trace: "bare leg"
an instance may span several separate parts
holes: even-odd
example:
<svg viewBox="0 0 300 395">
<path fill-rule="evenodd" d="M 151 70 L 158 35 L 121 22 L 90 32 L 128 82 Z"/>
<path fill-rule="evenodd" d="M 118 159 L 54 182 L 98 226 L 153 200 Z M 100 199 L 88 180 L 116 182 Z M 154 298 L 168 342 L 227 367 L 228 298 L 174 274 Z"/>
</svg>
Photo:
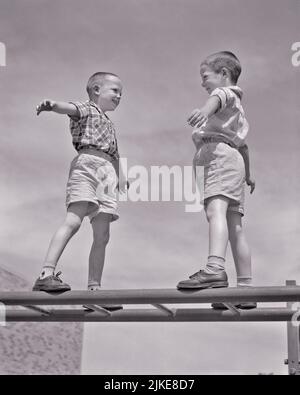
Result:
<svg viewBox="0 0 300 395">
<path fill-rule="evenodd" d="M 93 234 L 93 242 L 89 258 L 89 271 L 88 286 L 88 290 L 93 291 L 97 291 L 101 290 L 101 280 L 104 266 L 105 258 L 105 253 L 106 247 L 108 243 L 110 235 L 110 230 L 111 214 L 101 213 L 92 220 Z M 113 311 L 122 309 L 122 305 L 110 304 L 102 304 L 101 306 L 109 311 Z M 89 310 L 90 310 L 89 306 L 84 306 Z"/>
<path fill-rule="evenodd" d="M 235 264 L 237 275 L 237 287 L 248 287 L 252 286 L 251 254 L 250 249 L 245 236 L 242 225 L 242 216 L 237 212 L 227 211 L 227 218 L 229 237 L 232 252 Z M 243 309 L 252 309 L 257 307 L 257 302 L 235 302 L 236 307 Z M 213 305 L 214 308 L 220 308 L 219 303 Z"/>
<path fill-rule="evenodd" d="M 228 231 L 226 214 L 228 209 L 229 199 L 223 196 L 219 195 L 214 197 L 213 197 L 208 200 L 205 208 L 207 219 L 209 223 L 209 251 L 208 260 L 205 269 L 191 275 L 188 280 L 181 281 L 177 284 L 177 288 L 182 289 L 197 289 L 227 287 L 228 285 L 228 278 L 224 268 L 226 251 L 228 242 Z"/>
<path fill-rule="evenodd" d="M 251 265 L 251 254 L 250 249 L 245 236 L 242 225 L 242 218 L 239 213 L 235 212 L 228 211 L 227 218 L 229 237 L 232 252 L 235 264 L 237 275 L 238 281 L 243 279 L 251 285 L 252 274 Z"/>
<path fill-rule="evenodd" d="M 226 215 L 229 201 L 229 199 L 223 196 L 215 196 L 217 197 L 210 198 L 207 204 L 205 209 L 208 222 L 209 222 L 209 256 L 216 256 L 220 257 L 225 258 L 228 241 L 228 231 Z"/>
<path fill-rule="evenodd" d="M 77 202 L 71 204 L 68 208 L 66 217 L 62 225 L 58 229 L 55 233 L 51 241 L 47 252 L 42 271 L 41 278 L 43 278 L 53 274 L 59 259 L 72 236 L 77 232 L 81 225 L 83 218 L 88 214 L 90 202 Z"/>
<path fill-rule="evenodd" d="M 101 281 L 105 258 L 105 253 L 106 247 L 108 243 L 110 234 L 110 230 L 111 214 L 100 213 L 91 222 L 93 230 L 93 242 L 89 258 L 89 270 L 88 287 L 89 289 L 96 288 L 101 285 Z"/>
</svg>

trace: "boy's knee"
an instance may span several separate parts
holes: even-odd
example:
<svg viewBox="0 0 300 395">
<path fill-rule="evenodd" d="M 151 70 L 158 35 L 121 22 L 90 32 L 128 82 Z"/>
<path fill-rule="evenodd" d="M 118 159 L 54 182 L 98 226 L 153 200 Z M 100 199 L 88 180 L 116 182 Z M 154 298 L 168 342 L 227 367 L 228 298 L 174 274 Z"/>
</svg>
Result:
<svg viewBox="0 0 300 395">
<path fill-rule="evenodd" d="M 209 221 L 217 215 L 218 215 L 218 210 L 212 205 L 208 205 L 206 208 L 205 212 L 206 214 L 207 221 Z"/>
<path fill-rule="evenodd" d="M 69 230 L 72 234 L 76 233 L 79 229 L 81 225 L 82 221 L 80 218 L 67 218 L 66 222 L 65 220 L 65 225 Z"/>
<path fill-rule="evenodd" d="M 230 227 L 229 228 L 229 240 L 232 241 L 233 241 L 243 236 L 243 230 L 241 226 L 237 225 L 234 226 Z"/>
<path fill-rule="evenodd" d="M 110 234 L 109 231 L 103 231 L 105 232 L 100 232 L 94 233 L 94 244 L 98 245 L 105 246 L 108 244 L 110 238 Z"/>
</svg>

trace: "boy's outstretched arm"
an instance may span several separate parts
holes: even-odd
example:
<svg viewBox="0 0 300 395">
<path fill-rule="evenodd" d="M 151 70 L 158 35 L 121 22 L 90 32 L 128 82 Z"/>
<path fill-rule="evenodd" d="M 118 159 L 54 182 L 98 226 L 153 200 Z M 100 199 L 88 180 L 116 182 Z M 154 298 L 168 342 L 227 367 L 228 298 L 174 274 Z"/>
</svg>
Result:
<svg viewBox="0 0 300 395">
<path fill-rule="evenodd" d="M 249 150 L 247 144 L 246 144 L 242 146 L 238 148 L 238 149 L 242 156 L 244 161 L 245 166 L 246 180 L 247 185 L 251 186 L 250 187 L 250 193 L 252 194 L 255 188 L 255 181 L 251 178 L 250 173 L 250 167 Z"/>
<path fill-rule="evenodd" d="M 217 96 L 211 96 L 202 108 L 193 110 L 187 121 L 191 127 L 199 127 L 208 120 L 208 118 L 214 114 L 216 112 L 217 112 L 221 105 L 220 100 Z"/>
<path fill-rule="evenodd" d="M 77 108 L 74 104 L 66 102 L 59 102 L 47 99 L 45 99 L 37 106 L 36 111 L 37 111 L 37 115 L 44 111 L 52 111 L 61 114 L 66 114 L 74 117 L 78 117 L 79 116 L 79 112 Z"/>
</svg>

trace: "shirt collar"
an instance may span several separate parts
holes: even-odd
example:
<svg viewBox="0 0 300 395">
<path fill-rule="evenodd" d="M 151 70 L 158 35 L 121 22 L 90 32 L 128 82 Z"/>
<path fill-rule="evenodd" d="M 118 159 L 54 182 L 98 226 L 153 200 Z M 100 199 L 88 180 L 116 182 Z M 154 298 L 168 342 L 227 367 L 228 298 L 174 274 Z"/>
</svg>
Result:
<svg viewBox="0 0 300 395">
<path fill-rule="evenodd" d="M 103 110 L 95 103 L 93 101 L 89 100 L 88 103 L 92 106 L 96 108 L 100 113 L 104 114 Z"/>
<path fill-rule="evenodd" d="M 87 102 L 92 106 L 96 108 L 99 112 L 99 113 L 105 117 L 110 121 L 110 119 L 109 118 L 97 104 L 90 100 Z"/>
<path fill-rule="evenodd" d="M 242 99 L 243 93 L 242 89 L 239 87 L 235 85 L 233 85 L 231 86 L 226 87 L 230 89 L 241 99 Z"/>
</svg>

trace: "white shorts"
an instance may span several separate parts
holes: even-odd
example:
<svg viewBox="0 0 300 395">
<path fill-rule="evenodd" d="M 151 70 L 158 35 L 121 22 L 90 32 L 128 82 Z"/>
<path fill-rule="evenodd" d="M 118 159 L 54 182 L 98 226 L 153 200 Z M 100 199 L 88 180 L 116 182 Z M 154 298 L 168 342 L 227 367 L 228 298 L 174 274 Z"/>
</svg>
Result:
<svg viewBox="0 0 300 395">
<path fill-rule="evenodd" d="M 89 216 L 91 222 L 99 213 L 104 213 L 111 214 L 111 221 L 116 221 L 119 217 L 117 210 L 117 175 L 112 163 L 105 159 L 91 154 L 81 153 L 75 157 L 71 163 L 66 194 L 66 204 L 68 208 L 71 203 L 84 201 L 93 203 L 95 208 L 89 215 Z"/>
<path fill-rule="evenodd" d="M 237 212 L 244 216 L 245 184 L 245 167 L 243 159 L 238 150 L 222 142 L 214 142 L 202 145 L 196 154 L 193 162 L 194 166 L 201 166 L 204 170 L 204 189 L 203 193 L 204 199 L 204 205 L 207 204 L 208 199 L 215 196 L 220 195 L 224 196 L 230 199 L 229 202 L 228 211 Z"/>
</svg>

